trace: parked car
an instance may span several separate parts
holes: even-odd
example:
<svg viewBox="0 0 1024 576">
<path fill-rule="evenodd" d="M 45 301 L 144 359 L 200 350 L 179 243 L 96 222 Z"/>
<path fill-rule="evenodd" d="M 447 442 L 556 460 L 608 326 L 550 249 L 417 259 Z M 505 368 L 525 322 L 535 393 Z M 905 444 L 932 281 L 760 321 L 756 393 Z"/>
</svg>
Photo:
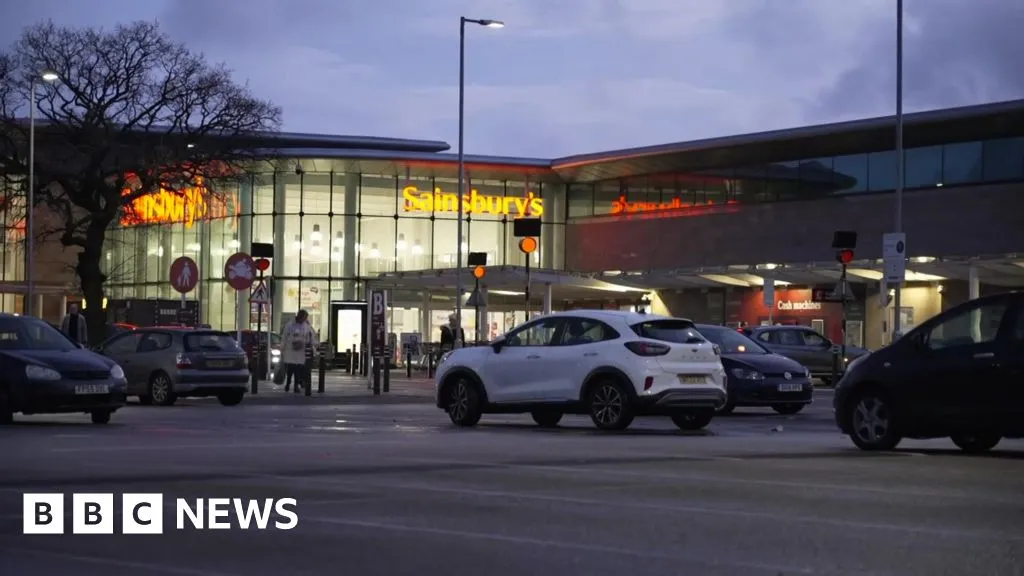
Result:
<svg viewBox="0 0 1024 576">
<path fill-rule="evenodd" d="M 78 345 L 44 321 L 31 317 L 0 314 L 0 371 L 4 376 L 0 383 L 0 424 L 11 423 L 14 414 L 89 413 L 93 423 L 104 424 L 109 422 L 113 413 L 125 404 L 126 384 L 124 372 L 115 362 Z"/>
<path fill-rule="evenodd" d="M 249 384 L 248 359 L 231 334 L 219 331 L 176 327 L 156 327 L 138 329 L 116 336 L 102 344 L 97 351 L 117 362 L 124 370 L 128 383 L 128 395 L 137 395 L 142 404 L 172 405 L 179 397 L 217 397 L 224 406 L 238 405 L 242 400 Z"/>
<path fill-rule="evenodd" d="M 272 378 L 275 371 L 280 365 L 281 343 L 281 335 L 274 333 L 269 333 L 269 338 L 271 349 L 270 366 L 260 378 Z M 250 359 L 256 347 L 257 335 L 257 331 L 253 330 L 242 330 L 240 345 Z M 268 339 L 268 332 L 264 331 L 259 332 L 259 340 L 261 348 L 265 352 Z M 265 359 L 261 357 L 261 367 L 266 365 Z M 255 366 L 250 365 L 250 370 L 256 370 Z"/>
<path fill-rule="evenodd" d="M 834 354 L 840 347 L 840 343 L 835 343 L 810 327 L 790 325 L 777 325 L 773 326 L 750 326 L 742 329 L 743 333 L 771 352 L 785 356 L 807 367 L 813 377 L 821 379 L 825 385 L 832 385 L 833 360 Z M 866 349 L 853 346 L 846 346 L 845 355 L 839 367 L 840 376 L 849 362 L 868 353 Z"/>
<path fill-rule="evenodd" d="M 965 452 L 983 452 L 995 447 L 1003 437 L 1024 437 L 1024 293 L 1016 292 L 975 299 L 952 308 L 928 320 L 888 346 L 853 361 L 835 389 L 834 404 L 836 424 L 862 450 L 888 450 L 897 446 L 903 438 L 929 438 L 948 437 Z"/>
<path fill-rule="evenodd" d="M 691 430 L 704 428 L 726 401 L 725 376 L 717 347 L 700 335 L 689 320 L 621 311 L 579 310 L 543 316 L 521 325 L 488 345 L 456 349 L 442 356 L 436 374 L 436 405 L 447 412 L 452 422 L 460 426 L 475 426 L 485 413 L 530 413 L 538 426 L 556 426 L 565 413 L 588 414 L 598 429 L 625 430 L 637 415 L 655 414 L 670 416 L 679 429 Z"/>
<path fill-rule="evenodd" d="M 698 324 L 696 328 L 705 338 L 719 347 L 727 379 L 728 401 L 720 410 L 719 414 L 732 412 L 736 407 L 770 407 L 779 414 L 789 415 L 798 413 L 813 401 L 813 386 L 808 369 L 792 359 L 770 352 L 743 334 L 731 328 L 723 326 Z"/>
</svg>

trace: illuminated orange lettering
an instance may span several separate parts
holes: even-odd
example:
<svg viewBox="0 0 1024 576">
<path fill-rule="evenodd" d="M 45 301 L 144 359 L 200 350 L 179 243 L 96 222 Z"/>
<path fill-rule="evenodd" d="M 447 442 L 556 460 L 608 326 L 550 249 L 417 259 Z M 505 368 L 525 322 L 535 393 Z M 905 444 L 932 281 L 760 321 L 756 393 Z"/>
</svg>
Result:
<svg viewBox="0 0 1024 576">
<path fill-rule="evenodd" d="M 683 202 L 679 197 L 674 197 L 671 201 L 665 202 L 628 202 L 624 195 L 612 202 L 610 213 L 614 215 L 623 214 L 660 212 L 716 206 L 715 202 L 711 200 L 696 203 L 692 202 Z M 737 200 L 729 200 L 723 204 L 731 205 L 736 204 Z"/>
<path fill-rule="evenodd" d="M 212 196 L 201 177 L 196 177 L 194 186 L 178 190 L 172 190 L 162 187 L 151 193 L 139 196 L 131 201 L 130 205 L 126 207 L 120 221 L 121 226 L 134 226 L 146 224 L 184 224 L 186 228 L 191 228 L 198 221 L 238 216 L 238 203 L 237 194 L 232 194 L 227 198 Z M 122 192 L 126 197 L 136 192 L 129 187 Z M 233 218 L 230 226 L 236 226 Z"/>
<path fill-rule="evenodd" d="M 471 189 L 470 193 L 462 196 L 461 203 L 465 213 L 508 215 L 515 217 L 541 217 L 544 211 L 543 199 L 538 197 L 530 190 L 525 197 L 509 197 L 480 194 L 477 189 Z M 414 186 L 407 186 L 402 191 L 404 210 L 408 212 L 458 212 L 460 200 L 457 194 L 443 192 L 441 188 L 435 188 L 433 192 L 422 191 Z"/>
</svg>

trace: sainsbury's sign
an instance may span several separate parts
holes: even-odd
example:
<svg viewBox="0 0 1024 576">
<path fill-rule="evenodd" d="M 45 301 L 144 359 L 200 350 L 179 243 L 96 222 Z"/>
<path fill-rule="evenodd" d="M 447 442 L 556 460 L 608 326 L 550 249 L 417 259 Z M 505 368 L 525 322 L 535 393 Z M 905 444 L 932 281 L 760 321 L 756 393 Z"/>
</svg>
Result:
<svg viewBox="0 0 1024 576">
<path fill-rule="evenodd" d="M 541 217 L 544 211 L 543 199 L 535 196 L 531 190 L 525 197 L 507 196 L 497 196 L 481 194 L 475 189 L 471 189 L 470 193 L 462 196 L 463 211 L 467 213 L 503 215 L 515 217 Z M 402 189 L 405 212 L 459 212 L 459 199 L 457 194 L 443 192 L 442 188 L 435 188 L 433 192 L 422 191 L 412 185 Z"/>
<path fill-rule="evenodd" d="M 659 202 L 627 201 L 626 196 L 624 195 L 612 202 L 610 214 L 626 214 L 660 212 L 707 207 L 720 205 L 711 200 L 701 203 L 685 202 L 678 197 L 674 197 L 671 201 L 663 202 Z M 730 200 L 723 203 L 725 205 L 732 205 L 738 203 L 734 200 Z"/>
<path fill-rule="evenodd" d="M 134 226 L 146 224 L 184 224 L 186 228 L 191 228 L 196 221 L 228 217 L 238 215 L 238 203 L 237 194 L 230 194 L 225 198 L 213 195 L 204 182 L 203 177 L 197 177 L 193 186 L 175 190 L 160 187 L 157 191 L 137 197 L 125 209 L 120 221 L 121 226 Z M 126 196 L 135 192 L 130 188 L 126 188 L 122 194 Z"/>
</svg>

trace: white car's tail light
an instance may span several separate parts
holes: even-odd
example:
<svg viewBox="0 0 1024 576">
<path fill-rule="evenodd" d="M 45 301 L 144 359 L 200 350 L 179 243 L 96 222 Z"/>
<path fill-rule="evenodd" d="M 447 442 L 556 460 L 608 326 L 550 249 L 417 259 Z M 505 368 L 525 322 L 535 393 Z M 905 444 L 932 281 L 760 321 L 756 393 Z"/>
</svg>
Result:
<svg viewBox="0 0 1024 576">
<path fill-rule="evenodd" d="M 632 352 L 640 356 L 650 357 L 655 356 L 662 356 L 668 354 L 671 348 L 669 346 L 661 344 L 648 342 L 637 341 L 625 343 L 625 346 Z"/>
<path fill-rule="evenodd" d="M 644 383 L 644 391 L 647 391 L 651 389 L 653 385 L 654 379 L 653 377 L 649 376 L 645 378 Z"/>
</svg>

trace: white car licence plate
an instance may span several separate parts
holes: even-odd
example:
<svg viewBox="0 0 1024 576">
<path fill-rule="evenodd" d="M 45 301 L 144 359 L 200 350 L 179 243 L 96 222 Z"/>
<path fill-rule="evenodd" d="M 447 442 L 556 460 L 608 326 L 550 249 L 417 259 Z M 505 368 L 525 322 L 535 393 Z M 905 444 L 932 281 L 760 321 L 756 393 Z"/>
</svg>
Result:
<svg viewBox="0 0 1024 576">
<path fill-rule="evenodd" d="M 109 393 L 109 385 L 103 384 L 84 384 L 75 386 L 75 394 L 105 394 Z"/>
<path fill-rule="evenodd" d="M 798 383 L 784 383 L 778 385 L 778 392 L 798 392 L 803 390 L 802 384 Z"/>
<path fill-rule="evenodd" d="M 682 384 L 704 384 L 706 380 L 704 375 L 679 375 L 679 379 Z"/>
</svg>

